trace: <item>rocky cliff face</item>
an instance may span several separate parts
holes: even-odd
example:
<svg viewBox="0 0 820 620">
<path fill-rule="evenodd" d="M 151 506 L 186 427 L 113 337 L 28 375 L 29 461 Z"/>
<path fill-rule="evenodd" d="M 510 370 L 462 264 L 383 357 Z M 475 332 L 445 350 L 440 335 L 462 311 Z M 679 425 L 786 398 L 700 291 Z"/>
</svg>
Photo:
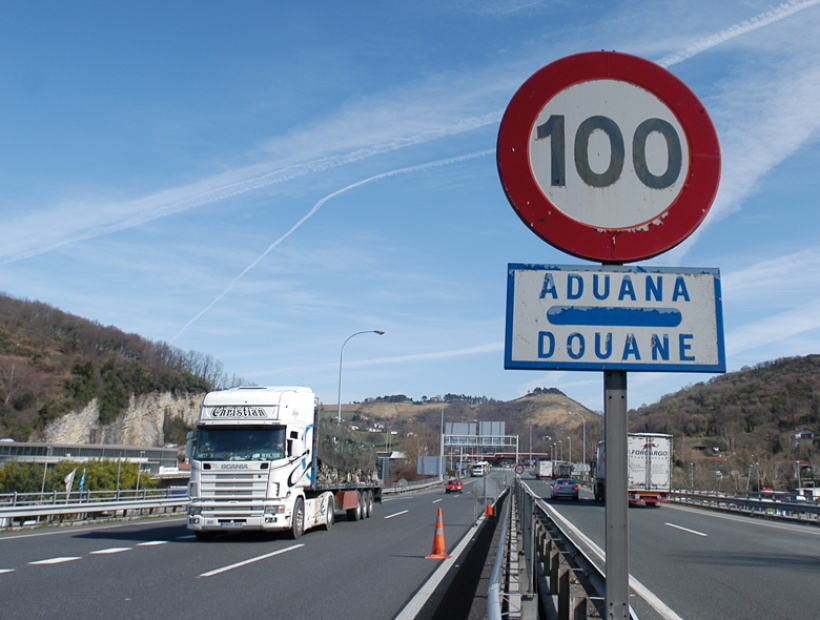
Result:
<svg viewBox="0 0 820 620">
<path fill-rule="evenodd" d="M 37 440 L 52 443 L 114 444 L 161 447 L 166 444 L 163 430 L 166 420 L 180 417 L 188 426 L 193 426 L 198 418 L 200 408 L 205 393 L 190 394 L 152 393 L 139 396 L 132 396 L 127 411 L 114 422 L 105 426 L 99 424 L 99 412 L 96 399 L 92 400 L 82 411 L 72 412 L 48 425 Z"/>
</svg>

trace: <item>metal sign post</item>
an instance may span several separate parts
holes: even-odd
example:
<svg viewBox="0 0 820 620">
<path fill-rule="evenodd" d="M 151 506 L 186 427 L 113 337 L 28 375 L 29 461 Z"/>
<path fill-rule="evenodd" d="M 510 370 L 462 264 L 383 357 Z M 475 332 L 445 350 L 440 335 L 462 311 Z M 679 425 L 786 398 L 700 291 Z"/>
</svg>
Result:
<svg viewBox="0 0 820 620">
<path fill-rule="evenodd" d="M 606 525 L 605 547 L 606 557 L 606 601 L 607 619 L 612 620 L 629 620 L 629 537 L 628 516 L 627 393 L 627 372 L 614 370 L 604 372 L 605 433 L 607 468 L 606 507 L 605 515 Z"/>
<path fill-rule="evenodd" d="M 587 52 L 559 59 L 536 72 L 514 93 L 500 124 L 497 148 L 497 163 L 502 186 L 514 210 L 531 231 L 556 248 L 577 257 L 603 263 L 603 267 L 510 265 L 508 269 L 507 328 L 505 346 L 505 368 L 543 370 L 603 370 L 604 376 L 606 464 L 606 607 L 608 620 L 629 620 L 629 576 L 627 371 L 725 372 L 719 275 L 718 270 L 626 268 L 622 264 L 651 258 L 671 249 L 688 237 L 705 218 L 718 191 L 721 162 L 717 133 L 702 103 L 684 83 L 664 68 L 637 57 L 616 52 Z"/>
</svg>

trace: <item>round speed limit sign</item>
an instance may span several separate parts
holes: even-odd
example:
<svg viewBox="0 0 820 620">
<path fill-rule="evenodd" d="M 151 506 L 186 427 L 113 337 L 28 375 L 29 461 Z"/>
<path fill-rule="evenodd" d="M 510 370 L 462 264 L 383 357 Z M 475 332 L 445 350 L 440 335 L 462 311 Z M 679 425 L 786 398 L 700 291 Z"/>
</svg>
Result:
<svg viewBox="0 0 820 620">
<path fill-rule="evenodd" d="M 608 263 L 621 263 L 646 259 L 671 249 L 691 234 L 704 219 L 717 193 L 720 174 L 720 151 L 716 131 L 703 105 L 686 85 L 668 71 L 644 59 L 616 52 L 590 52 L 563 58 L 539 70 L 523 84 L 511 100 L 500 124 L 497 149 L 498 170 L 507 196 L 521 219 L 543 240 L 575 256 Z"/>
</svg>

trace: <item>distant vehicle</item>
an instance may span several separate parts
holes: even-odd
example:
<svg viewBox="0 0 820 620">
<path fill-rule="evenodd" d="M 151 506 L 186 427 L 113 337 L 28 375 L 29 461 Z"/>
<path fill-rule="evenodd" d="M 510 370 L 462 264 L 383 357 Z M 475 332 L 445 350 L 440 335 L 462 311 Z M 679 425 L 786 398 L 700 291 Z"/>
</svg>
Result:
<svg viewBox="0 0 820 620">
<path fill-rule="evenodd" d="M 460 479 L 456 478 L 451 478 L 446 484 L 445 489 L 445 493 L 463 493 L 463 483 Z"/>
<path fill-rule="evenodd" d="M 571 477 L 572 473 L 572 467 L 571 463 L 564 461 L 555 461 L 553 475 L 554 478 Z"/>
<path fill-rule="evenodd" d="M 579 486 L 576 480 L 569 478 L 558 478 L 553 485 L 551 496 L 552 499 L 567 498 L 577 502 L 579 498 Z"/>
<path fill-rule="evenodd" d="M 474 463 L 471 469 L 471 476 L 476 477 L 484 476 L 490 474 L 490 466 L 489 462 L 485 461 Z"/>
<path fill-rule="evenodd" d="M 672 436 L 667 434 L 647 433 L 629 433 L 627 442 L 628 456 L 628 499 L 630 504 L 642 502 L 647 506 L 658 507 L 660 503 L 669 501 L 672 484 Z M 600 441 L 597 447 L 593 488 L 595 499 L 599 501 L 606 501 L 606 451 L 604 442 Z"/>
<path fill-rule="evenodd" d="M 540 480 L 546 478 L 553 478 L 553 470 L 554 462 L 551 460 L 542 460 L 538 462 L 536 470 L 536 479 Z"/>
</svg>

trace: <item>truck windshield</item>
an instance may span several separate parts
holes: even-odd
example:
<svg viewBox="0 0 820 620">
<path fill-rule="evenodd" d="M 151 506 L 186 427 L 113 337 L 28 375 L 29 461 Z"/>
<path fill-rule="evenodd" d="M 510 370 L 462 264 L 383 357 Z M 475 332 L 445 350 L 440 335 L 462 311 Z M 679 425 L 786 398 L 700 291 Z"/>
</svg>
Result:
<svg viewBox="0 0 820 620">
<path fill-rule="evenodd" d="M 198 436 L 194 458 L 198 460 L 262 461 L 268 461 L 284 458 L 285 426 L 201 426 L 198 430 Z"/>
</svg>

